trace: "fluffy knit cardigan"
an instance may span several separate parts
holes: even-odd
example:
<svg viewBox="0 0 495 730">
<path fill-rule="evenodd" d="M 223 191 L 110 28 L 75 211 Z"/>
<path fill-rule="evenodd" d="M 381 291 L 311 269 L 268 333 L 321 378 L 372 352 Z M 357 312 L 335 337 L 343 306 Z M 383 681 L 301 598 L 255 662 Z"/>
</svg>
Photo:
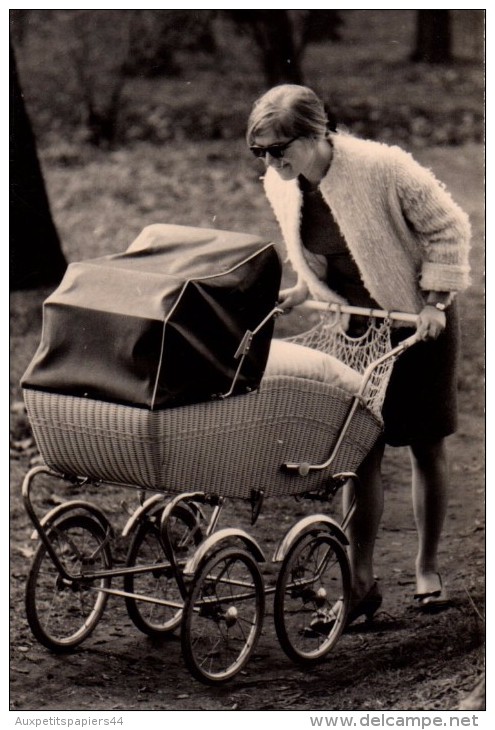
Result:
<svg viewBox="0 0 495 730">
<path fill-rule="evenodd" d="M 331 136 L 334 150 L 331 166 L 319 186 L 322 196 L 329 206 L 357 265 L 364 285 L 372 297 L 383 309 L 417 313 L 424 307 L 426 291 L 460 292 L 469 285 L 469 257 L 470 224 L 467 216 L 454 202 L 445 188 L 430 171 L 418 164 L 409 153 L 397 147 L 358 138 L 340 132 Z M 312 296 L 317 299 L 345 303 L 343 299 L 325 284 L 326 258 L 309 252 L 302 245 L 300 234 L 302 195 L 297 180 L 283 181 L 274 169 L 269 167 L 264 178 L 265 192 L 281 228 L 289 261 L 300 279 L 305 281 Z"/>
</svg>

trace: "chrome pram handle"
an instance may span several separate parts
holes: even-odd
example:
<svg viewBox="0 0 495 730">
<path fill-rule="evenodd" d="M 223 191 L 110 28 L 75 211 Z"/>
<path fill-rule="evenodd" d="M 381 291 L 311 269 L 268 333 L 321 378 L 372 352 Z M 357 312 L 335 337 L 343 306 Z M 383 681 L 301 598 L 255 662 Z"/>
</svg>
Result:
<svg viewBox="0 0 495 730">
<path fill-rule="evenodd" d="M 361 385 L 358 392 L 352 400 L 350 408 L 336 442 L 328 459 L 320 464 L 311 464 L 307 462 L 291 463 L 286 463 L 281 466 L 284 471 L 295 473 L 299 476 L 305 477 L 312 472 L 326 470 L 331 466 L 346 435 L 353 417 L 360 404 L 364 402 L 363 397 L 368 383 L 373 372 L 386 361 L 397 357 L 420 340 L 416 332 L 370 363 L 364 371 Z M 303 308 L 324 313 L 329 311 L 335 313 L 337 317 L 341 314 L 346 315 L 354 315 L 378 319 L 407 323 L 417 327 L 419 320 L 419 315 L 397 311 L 389 311 L 378 309 L 328 303 L 312 300 L 307 300 L 299 306 Z"/>
<path fill-rule="evenodd" d="M 397 311 L 389 311 L 381 309 L 369 308 L 334 303 L 330 303 L 314 300 L 305 300 L 299 307 L 322 312 L 326 312 L 330 311 L 336 314 L 344 314 L 361 316 L 382 319 L 388 319 L 392 321 L 396 321 L 407 322 L 413 325 L 417 325 L 419 320 L 419 315 Z"/>
</svg>

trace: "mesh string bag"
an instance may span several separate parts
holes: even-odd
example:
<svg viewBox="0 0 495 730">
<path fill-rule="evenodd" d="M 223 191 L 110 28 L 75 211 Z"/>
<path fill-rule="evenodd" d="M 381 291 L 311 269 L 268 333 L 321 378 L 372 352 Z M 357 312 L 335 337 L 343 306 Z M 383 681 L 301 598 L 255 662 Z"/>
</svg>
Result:
<svg viewBox="0 0 495 730">
<path fill-rule="evenodd" d="M 362 333 L 357 336 L 350 336 L 344 331 L 342 313 L 330 309 L 319 313 L 319 321 L 308 331 L 286 338 L 286 341 L 312 348 L 333 356 L 362 375 L 366 372 L 367 368 L 392 350 L 390 335 L 392 320 L 372 317 L 359 317 L 365 326 L 359 328 Z M 395 358 L 390 357 L 372 369 L 362 395 L 363 404 L 375 415 L 381 419 L 381 411 Z"/>
</svg>

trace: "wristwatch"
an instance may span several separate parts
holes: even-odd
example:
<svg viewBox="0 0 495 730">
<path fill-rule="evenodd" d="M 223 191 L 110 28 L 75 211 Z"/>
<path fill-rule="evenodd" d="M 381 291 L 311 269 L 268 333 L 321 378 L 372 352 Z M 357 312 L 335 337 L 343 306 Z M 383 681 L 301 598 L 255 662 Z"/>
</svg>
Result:
<svg viewBox="0 0 495 730">
<path fill-rule="evenodd" d="M 447 309 L 447 305 L 445 303 L 439 302 L 435 302 L 437 303 L 428 303 L 428 305 L 434 307 L 438 310 L 443 312 Z"/>
</svg>

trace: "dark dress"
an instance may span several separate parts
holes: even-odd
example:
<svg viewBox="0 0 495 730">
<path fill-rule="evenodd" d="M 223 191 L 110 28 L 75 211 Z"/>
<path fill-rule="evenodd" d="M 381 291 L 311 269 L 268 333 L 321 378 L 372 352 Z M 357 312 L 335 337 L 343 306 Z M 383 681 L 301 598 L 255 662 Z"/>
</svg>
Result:
<svg viewBox="0 0 495 730">
<path fill-rule="evenodd" d="M 455 432 L 457 425 L 457 375 L 459 332 L 457 308 L 455 302 L 447 310 L 447 326 L 437 339 L 419 342 L 399 357 L 394 366 L 382 411 L 384 420 L 384 435 L 386 443 L 395 446 L 409 445 L 415 442 L 437 440 Z M 311 252 L 326 256 L 328 262 L 327 285 L 354 306 L 380 307 L 365 288 L 358 268 L 351 255 L 344 238 L 327 204 L 323 199 L 319 190 L 300 177 L 299 182 L 303 196 L 301 227 L 301 238 L 304 246 Z M 393 345 L 398 343 L 415 331 L 409 328 L 393 328 L 392 333 Z M 353 335 L 358 333 L 351 321 L 349 333 Z"/>
</svg>

